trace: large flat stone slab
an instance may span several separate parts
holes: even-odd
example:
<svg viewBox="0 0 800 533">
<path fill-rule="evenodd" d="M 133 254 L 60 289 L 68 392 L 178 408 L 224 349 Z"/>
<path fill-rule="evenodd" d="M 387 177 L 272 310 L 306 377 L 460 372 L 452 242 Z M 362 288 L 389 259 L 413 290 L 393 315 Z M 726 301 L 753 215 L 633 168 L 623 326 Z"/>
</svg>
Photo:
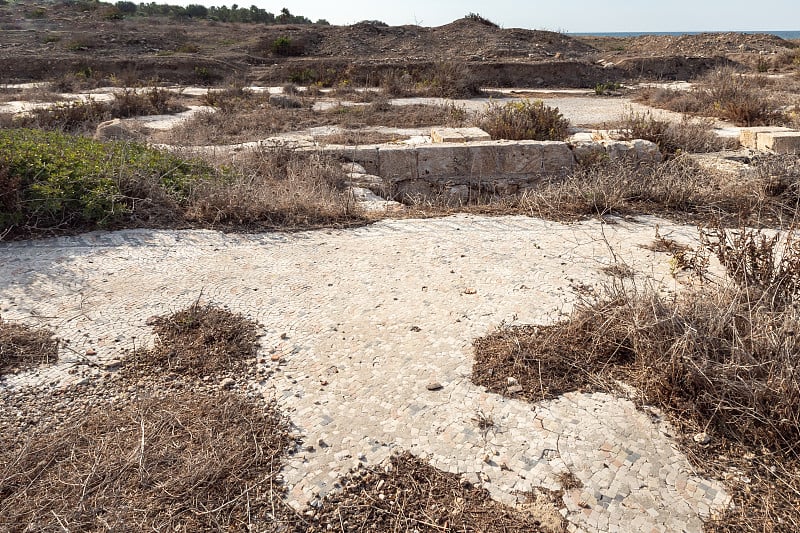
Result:
<svg viewBox="0 0 800 533">
<path fill-rule="evenodd" d="M 791 131 L 789 128 L 773 126 L 765 126 L 763 127 L 746 127 L 741 129 L 740 134 L 740 145 L 744 148 L 755 150 L 760 149 L 758 146 L 758 139 L 761 134 L 786 131 Z"/>
<path fill-rule="evenodd" d="M 760 133 L 757 139 L 757 149 L 764 151 L 771 151 L 778 154 L 800 154 L 800 132 L 796 131 L 776 131 Z"/>
</svg>

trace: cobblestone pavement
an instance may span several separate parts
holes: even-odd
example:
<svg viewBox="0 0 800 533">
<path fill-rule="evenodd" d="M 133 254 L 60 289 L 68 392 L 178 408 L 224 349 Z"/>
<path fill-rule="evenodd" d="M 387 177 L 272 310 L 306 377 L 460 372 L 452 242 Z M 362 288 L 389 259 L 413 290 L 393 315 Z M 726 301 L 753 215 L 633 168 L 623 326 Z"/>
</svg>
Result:
<svg viewBox="0 0 800 533">
<path fill-rule="evenodd" d="M 443 470 L 461 474 L 487 487 L 494 498 L 513 504 L 517 493 L 538 486 L 559 489 L 557 474 L 571 471 L 585 484 L 563 497 L 572 531 L 701 531 L 701 517 L 728 504 L 720 483 L 697 477 L 670 437 L 670 424 L 636 410 L 632 402 L 600 394 L 571 394 L 535 405 L 494 395 L 471 383 L 472 341 L 502 323 L 548 323 L 569 312 L 577 298 L 608 280 L 601 268 L 612 263 L 612 251 L 645 278 L 670 285 L 669 257 L 642 248 L 659 232 L 681 241 L 692 240 L 697 230 L 650 218 L 607 224 L 594 221 L 568 225 L 522 217 L 485 218 L 461 215 L 442 219 L 384 221 L 364 228 L 284 234 L 228 235 L 215 232 L 134 230 L 0 245 L 0 311 L 5 319 L 50 327 L 69 343 L 58 365 L 8 377 L 0 386 L 12 389 L 28 385 L 56 387 L 78 380 L 101 379 L 101 371 L 85 363 L 103 363 L 120 357 L 123 350 L 152 342 L 148 317 L 182 309 L 197 299 L 229 308 L 259 321 L 265 327 L 259 364 L 264 381 L 247 384 L 276 399 L 303 437 L 304 449 L 290 458 L 285 473 L 291 505 L 299 508 L 335 487 L 338 476 L 358 464 L 377 464 L 395 449 L 408 449 Z M 481 418 L 495 422 L 486 432 L 477 425 Z M 427 390 L 432 381 L 442 385 L 441 390 Z"/>
</svg>

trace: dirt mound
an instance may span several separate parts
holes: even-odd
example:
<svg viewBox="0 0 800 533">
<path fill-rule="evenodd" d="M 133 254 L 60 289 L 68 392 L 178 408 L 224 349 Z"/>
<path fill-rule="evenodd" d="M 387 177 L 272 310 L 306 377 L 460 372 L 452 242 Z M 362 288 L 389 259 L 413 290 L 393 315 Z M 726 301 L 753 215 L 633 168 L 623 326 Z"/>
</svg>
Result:
<svg viewBox="0 0 800 533">
<path fill-rule="evenodd" d="M 263 38 L 266 48 L 279 37 L 286 37 L 304 45 L 298 55 L 326 57 L 334 57 L 438 60 L 463 59 L 523 58 L 527 59 L 568 58 L 582 57 L 595 51 L 591 46 L 566 35 L 554 32 L 519 29 L 503 29 L 469 19 L 461 19 L 449 24 L 432 28 L 409 25 L 403 26 L 387 26 L 375 21 L 366 21 L 349 26 L 335 27 L 276 26 L 267 28 Z"/>
<path fill-rule="evenodd" d="M 770 54 L 777 53 L 784 50 L 795 48 L 795 44 L 777 36 L 769 34 L 754 34 L 728 32 L 724 33 L 706 33 L 691 35 L 670 36 L 666 35 L 647 35 L 624 39 L 624 53 L 633 53 L 646 56 L 664 56 L 679 55 L 699 57 L 710 57 L 733 54 L 749 53 Z"/>
</svg>

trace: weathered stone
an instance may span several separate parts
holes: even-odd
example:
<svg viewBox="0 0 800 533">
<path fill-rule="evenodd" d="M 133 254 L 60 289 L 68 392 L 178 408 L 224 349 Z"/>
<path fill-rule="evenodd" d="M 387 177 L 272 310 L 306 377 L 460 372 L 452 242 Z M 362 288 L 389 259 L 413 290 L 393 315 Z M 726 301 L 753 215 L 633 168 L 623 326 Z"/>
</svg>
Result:
<svg viewBox="0 0 800 533">
<path fill-rule="evenodd" d="M 378 152 L 379 165 L 379 175 L 390 182 L 414 179 L 418 178 L 418 154 L 417 149 L 412 146 L 389 146 L 387 147 L 381 147 Z"/>
<path fill-rule="evenodd" d="M 450 144 L 438 144 L 424 146 L 417 148 L 418 160 L 418 178 L 434 177 L 469 176 L 470 148 L 464 145 Z"/>
<path fill-rule="evenodd" d="M 758 150 L 766 151 L 768 150 L 780 154 L 800 154 L 800 131 L 783 131 L 781 132 L 769 132 L 759 133 L 757 139 L 757 146 Z"/>
<path fill-rule="evenodd" d="M 478 127 L 460 128 L 441 128 L 437 127 L 432 129 L 431 134 L 432 143 L 460 143 L 467 142 L 490 141 L 492 137 L 487 133 Z"/>
<path fill-rule="evenodd" d="M 542 142 L 536 141 L 520 141 L 501 145 L 500 149 L 501 161 L 500 170 L 502 174 L 538 174 L 543 172 L 543 147 Z"/>
<path fill-rule="evenodd" d="M 740 132 L 740 143 L 743 148 L 754 149 L 752 150 L 758 149 L 758 138 L 760 134 L 772 132 L 791 131 L 786 127 L 766 126 L 764 127 L 750 127 L 742 128 Z"/>
<path fill-rule="evenodd" d="M 294 97 L 289 95 L 279 94 L 274 94 L 269 96 L 269 105 L 273 107 L 286 109 L 293 108 L 298 108 L 302 107 L 302 102 L 298 99 Z"/>
<path fill-rule="evenodd" d="M 468 142 L 473 142 L 490 141 L 491 137 L 488 133 L 481 129 L 477 127 L 470 127 L 468 128 L 459 128 L 458 131 L 466 140 Z"/>
<path fill-rule="evenodd" d="M 470 170 L 469 175 L 474 178 L 491 177 L 501 174 L 501 152 L 503 147 L 496 142 L 490 141 L 485 141 L 469 145 L 470 157 Z"/>
<path fill-rule="evenodd" d="M 423 179 L 413 179 L 395 183 L 395 193 L 398 199 L 402 201 L 417 202 L 425 198 L 429 198 L 433 194 L 434 190 L 432 183 Z"/>
<path fill-rule="evenodd" d="M 636 162 L 657 163 L 662 161 L 663 157 L 657 145 L 650 141 L 640 139 L 636 139 L 631 141 L 636 157 Z"/>
<path fill-rule="evenodd" d="M 138 136 L 126 123 L 119 119 L 113 119 L 100 123 L 97 127 L 94 136 L 95 140 L 105 141 L 112 140 L 135 140 Z"/>
<path fill-rule="evenodd" d="M 344 146 L 328 145 L 323 150 L 324 153 L 340 157 L 350 162 L 357 163 L 366 173 L 371 174 L 380 175 L 379 166 L 378 145 Z"/>
<path fill-rule="evenodd" d="M 433 143 L 462 143 L 468 141 L 456 128 L 433 128 L 431 132 L 431 138 Z"/>
<path fill-rule="evenodd" d="M 589 140 L 581 140 L 572 144 L 572 151 L 577 163 L 584 164 L 588 164 L 600 161 L 608 157 L 605 148 L 601 143 Z"/>
<path fill-rule="evenodd" d="M 347 162 L 342 165 L 343 171 L 348 174 L 352 173 L 357 174 L 368 174 L 365 168 L 357 163 L 351 162 Z"/>
<path fill-rule="evenodd" d="M 567 144 L 559 141 L 540 141 L 542 149 L 542 168 L 541 172 L 546 174 L 557 173 L 563 173 L 573 168 L 575 164 L 575 157 Z"/>
</svg>

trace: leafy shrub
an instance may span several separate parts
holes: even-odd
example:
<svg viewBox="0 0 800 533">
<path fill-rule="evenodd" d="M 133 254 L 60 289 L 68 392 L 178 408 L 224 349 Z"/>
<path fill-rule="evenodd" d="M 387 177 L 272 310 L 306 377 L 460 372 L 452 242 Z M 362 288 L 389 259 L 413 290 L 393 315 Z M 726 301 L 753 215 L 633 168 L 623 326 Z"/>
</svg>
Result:
<svg viewBox="0 0 800 533">
<path fill-rule="evenodd" d="M 622 89 L 623 85 L 618 82 L 607 82 L 603 83 L 597 83 L 595 87 L 595 94 L 599 96 L 610 95 L 616 95 Z"/>
<path fill-rule="evenodd" d="M 103 143 L 62 133 L 27 129 L 0 129 L 0 181 L 4 186 L 0 193 L 0 232 L 18 227 L 33 230 L 109 225 L 126 215 L 145 208 L 152 200 L 152 190 L 158 187 L 164 197 L 178 203 L 187 197 L 195 181 L 213 176 L 214 172 L 208 165 L 180 159 L 172 155 L 137 144 Z"/>
<path fill-rule="evenodd" d="M 491 103 L 479 122 L 480 127 L 489 133 L 493 139 L 524 140 L 564 140 L 568 135 L 569 121 L 563 117 L 557 108 L 552 108 L 539 101 L 522 100 L 503 104 Z"/>
<path fill-rule="evenodd" d="M 270 43 L 270 49 L 273 54 L 281 56 L 297 56 L 305 54 L 305 43 L 301 41 L 292 39 L 286 36 L 280 36 Z"/>
</svg>

